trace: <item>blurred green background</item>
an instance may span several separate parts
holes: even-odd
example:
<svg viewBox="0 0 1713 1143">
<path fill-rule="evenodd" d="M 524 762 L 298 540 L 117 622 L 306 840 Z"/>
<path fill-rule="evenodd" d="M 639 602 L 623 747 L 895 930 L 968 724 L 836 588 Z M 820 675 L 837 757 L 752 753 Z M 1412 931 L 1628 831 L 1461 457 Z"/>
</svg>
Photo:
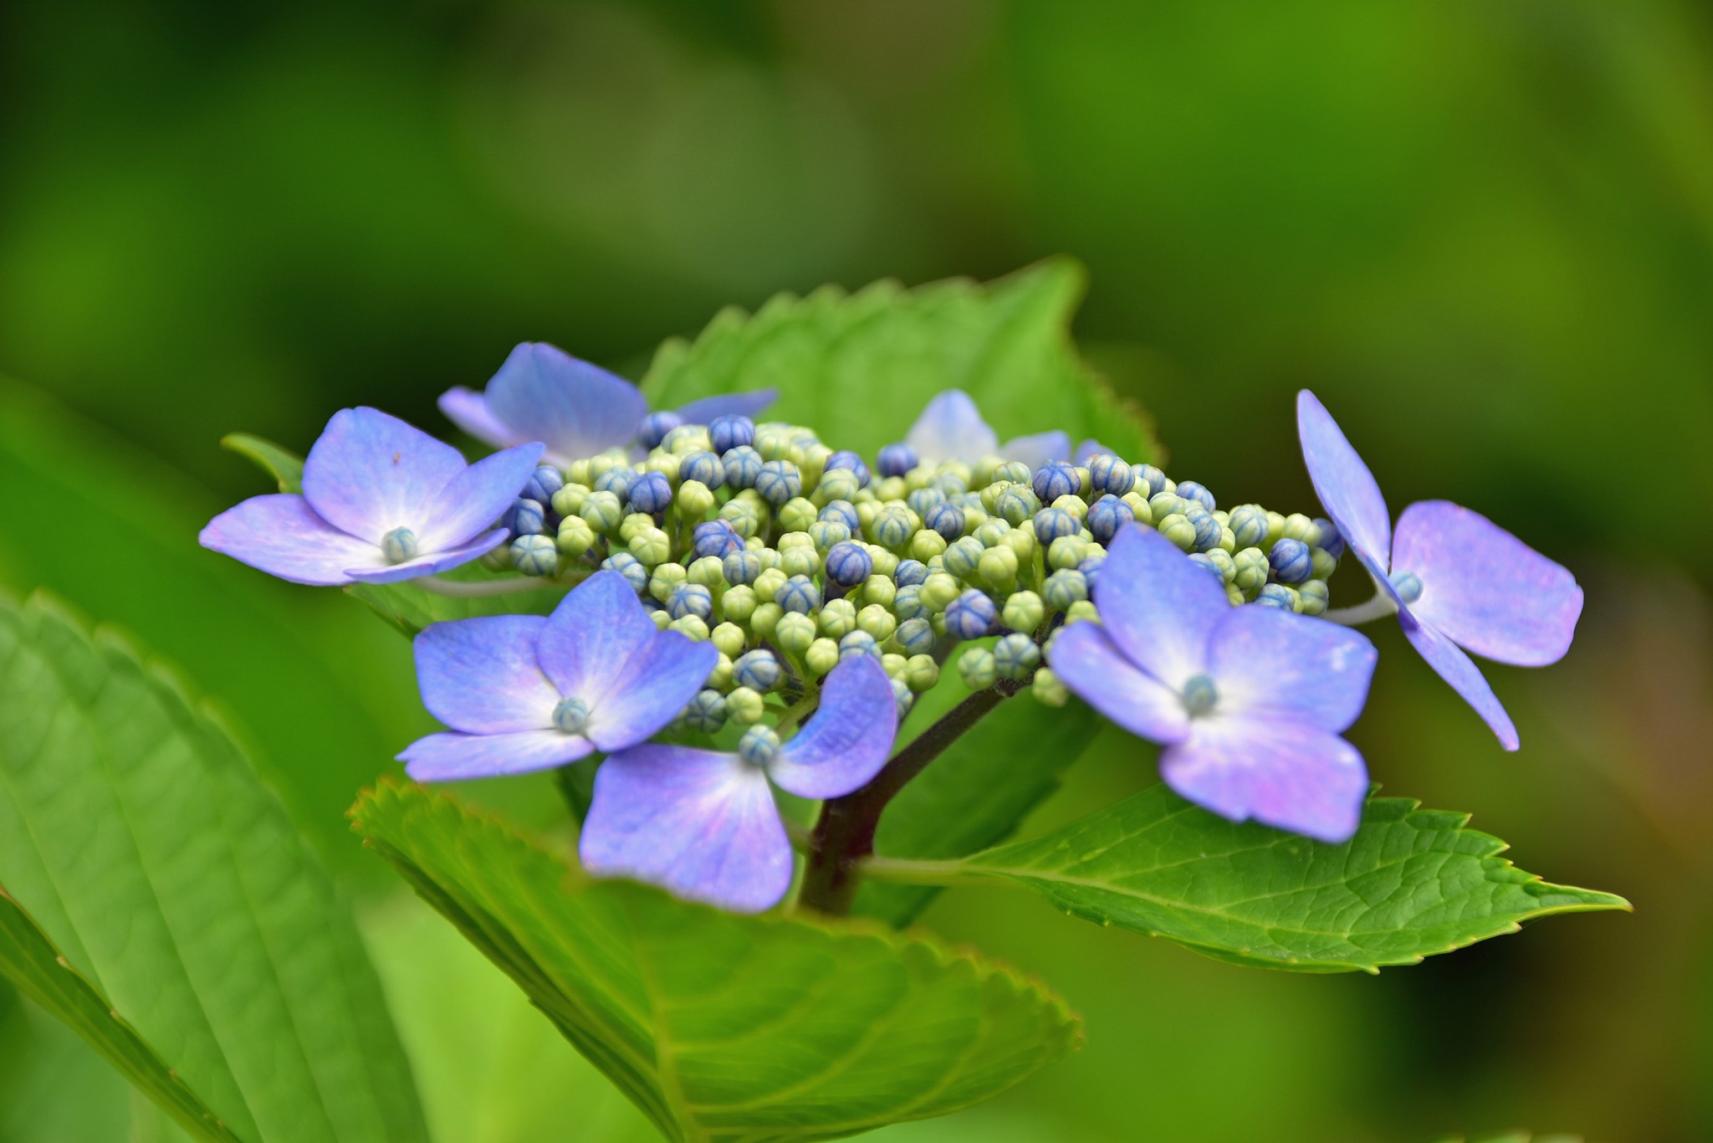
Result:
<svg viewBox="0 0 1713 1143">
<path fill-rule="evenodd" d="M 1196 5 L 789 0 L 760 4 L 145 4 L 116 2 L 0 6 L 0 375 L 0 584 L 16 593 L 46 585 L 92 616 L 122 624 L 230 707 L 359 903 L 444 1139 L 647 1138 L 640 1122 L 445 925 L 405 898 L 343 829 L 342 808 L 427 721 L 415 698 L 406 643 L 346 599 L 272 581 L 194 547 L 195 528 L 264 481 L 215 442 L 240 427 L 304 448 L 337 406 L 375 403 L 439 431 L 438 392 L 484 381 L 517 340 L 544 339 L 635 375 L 663 336 L 693 332 L 719 307 L 830 282 L 996 275 L 1061 251 L 1088 264 L 1092 291 L 1075 330 L 1090 357 L 1155 415 L 1176 475 L 1204 480 L 1226 501 L 1313 506 L 1294 441 L 1293 390 L 1313 385 L 1374 465 L 1394 505 L 1441 495 L 1478 508 L 1571 566 L 1589 590 L 1583 628 L 1568 661 L 1547 672 L 1491 671 L 1526 743 L 1510 757 L 1388 628 L 1370 709 L 1353 734 L 1388 790 L 1475 813 L 1532 871 L 1629 895 L 1636 914 L 1569 918 L 1379 978 L 1270 976 L 1060 918 L 1026 899 L 976 891 L 940 902 L 926 923 L 1054 982 L 1088 1018 L 1089 1047 L 984 1110 L 890 1133 L 902 1140 L 1419 1140 L 1520 1128 L 1614 1141 L 1713 1138 L 1713 859 L 1703 839 L 1713 796 L 1713 527 L 1713 14 L 1701 3 L 1548 0 Z M 0 1139 L 147 1138 L 152 1120 L 80 1045 L 0 994 Z M 1061 820 L 1152 781 L 1151 753 L 1117 734 L 1102 739 L 1037 824 Z M 481 791 L 540 822 L 555 808 L 539 784 Z"/>
</svg>

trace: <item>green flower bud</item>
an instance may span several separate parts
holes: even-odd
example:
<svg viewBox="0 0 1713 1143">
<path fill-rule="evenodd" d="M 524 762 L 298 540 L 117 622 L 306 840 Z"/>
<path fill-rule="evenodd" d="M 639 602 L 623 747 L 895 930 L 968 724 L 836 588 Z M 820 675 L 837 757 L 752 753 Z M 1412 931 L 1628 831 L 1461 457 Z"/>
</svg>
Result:
<svg viewBox="0 0 1713 1143">
<path fill-rule="evenodd" d="M 760 722 L 766 711 L 765 699 L 761 694 L 747 687 L 740 686 L 732 690 L 726 697 L 726 711 L 728 723 L 744 726 L 752 725 Z"/>
<path fill-rule="evenodd" d="M 759 601 L 754 589 L 747 585 L 739 585 L 731 588 L 720 595 L 718 603 L 721 614 L 728 620 L 741 626 L 750 623 Z"/>
<path fill-rule="evenodd" d="M 1032 632 L 1040 626 L 1045 616 L 1045 606 L 1041 597 L 1033 591 L 1018 591 L 1010 595 L 1004 603 L 1001 618 L 1003 624 L 1014 631 Z"/>
<path fill-rule="evenodd" d="M 673 455 L 681 459 L 697 452 L 711 451 L 712 443 L 705 425 L 681 425 L 670 431 L 662 443 L 663 447 Z"/>
<path fill-rule="evenodd" d="M 504 571 L 512 568 L 513 562 L 509 544 L 502 544 L 480 557 L 479 561 L 482 567 L 492 571 Z"/>
<path fill-rule="evenodd" d="M 1227 554 L 1233 554 L 1237 548 L 1237 544 L 1235 534 L 1229 526 L 1222 526 L 1218 549 L 1223 551 Z"/>
<path fill-rule="evenodd" d="M 1323 548 L 1311 548 L 1312 578 L 1324 580 L 1330 577 L 1337 565 L 1337 560 Z"/>
<path fill-rule="evenodd" d="M 1004 534 L 1001 543 L 1017 555 L 1021 565 L 1032 564 L 1039 546 L 1033 531 L 1032 527 L 1017 527 Z"/>
<path fill-rule="evenodd" d="M 1000 546 L 983 551 L 978 561 L 977 571 L 980 578 L 996 590 L 1002 592 L 1011 591 L 1016 584 L 1020 560 L 1010 547 Z"/>
<path fill-rule="evenodd" d="M 1079 481 L 1079 494 L 1086 498 L 1092 490 L 1092 480 L 1089 468 L 1085 465 L 1079 465 L 1074 468 Z"/>
<path fill-rule="evenodd" d="M 1196 527 L 1184 514 L 1172 513 L 1161 519 L 1157 527 L 1159 532 L 1182 550 L 1187 552 L 1193 549 L 1196 538 Z"/>
<path fill-rule="evenodd" d="M 1204 558 L 1218 570 L 1224 583 L 1229 584 L 1233 582 L 1236 574 L 1236 566 L 1234 557 L 1222 548 L 1214 548 L 1203 554 Z"/>
<path fill-rule="evenodd" d="M 512 565 L 523 574 L 529 576 L 551 577 L 558 572 L 559 556 L 553 541 L 542 535 L 526 535 L 517 537 L 509 546 Z"/>
<path fill-rule="evenodd" d="M 880 480 L 874 484 L 875 496 L 882 501 L 902 501 L 910 489 L 907 482 L 903 477 L 888 477 Z"/>
<path fill-rule="evenodd" d="M 847 525 L 837 520 L 818 520 L 809 528 L 809 534 L 813 540 L 816 551 L 823 556 L 834 546 L 851 538 L 851 531 Z"/>
<path fill-rule="evenodd" d="M 566 479 L 569 484 L 578 484 L 587 487 L 592 485 L 591 462 L 587 459 L 582 459 L 573 462 L 565 471 Z"/>
<path fill-rule="evenodd" d="M 962 588 L 957 579 L 943 571 L 929 575 L 920 586 L 920 601 L 933 613 L 939 613 L 961 594 Z"/>
<path fill-rule="evenodd" d="M 793 550 L 806 550 L 813 551 L 815 547 L 814 538 L 806 531 L 789 531 L 781 534 L 775 545 L 776 549 L 782 553 Z"/>
<path fill-rule="evenodd" d="M 900 561 L 898 556 L 892 552 L 876 544 L 864 545 L 871 558 L 874 573 L 884 577 L 889 577 L 893 575 Z"/>
<path fill-rule="evenodd" d="M 1229 583 L 1223 586 L 1229 602 L 1235 606 L 1241 605 L 1248 601 L 1243 591 L 1234 583 Z"/>
<path fill-rule="evenodd" d="M 883 642 L 891 637 L 897 626 L 897 619 L 887 608 L 875 604 L 871 604 L 862 608 L 857 617 L 857 628 L 867 633 L 877 642 Z"/>
<path fill-rule="evenodd" d="M 1081 600 L 1072 604 L 1066 611 L 1066 623 L 1085 621 L 1098 621 L 1099 615 L 1093 600 Z"/>
<path fill-rule="evenodd" d="M 1175 515 L 1184 515 L 1187 505 L 1183 499 L 1168 491 L 1162 491 L 1149 498 L 1150 517 L 1157 528 L 1161 528 L 1166 518 Z"/>
<path fill-rule="evenodd" d="M 687 579 L 686 569 L 681 565 L 674 563 L 662 563 L 652 571 L 647 589 L 649 594 L 658 602 L 664 604 L 670 596 L 673 589 Z"/>
<path fill-rule="evenodd" d="M 628 546 L 631 553 L 645 566 L 651 568 L 668 560 L 671 553 L 671 545 L 670 538 L 666 532 L 658 528 L 651 527 L 646 531 L 638 534 L 631 539 Z"/>
<path fill-rule="evenodd" d="M 1301 513 L 1293 513 L 1283 518 L 1282 538 L 1290 538 L 1311 545 L 1319 538 L 1319 528 L 1310 517 Z"/>
<path fill-rule="evenodd" d="M 871 534 L 873 525 L 883 508 L 883 503 L 877 499 L 855 502 L 860 526 L 864 534 Z"/>
<path fill-rule="evenodd" d="M 1048 564 L 1055 569 L 1075 569 L 1084 557 L 1088 544 L 1078 536 L 1062 536 L 1052 542 L 1048 550 Z"/>
<path fill-rule="evenodd" d="M 822 608 L 819 617 L 819 626 L 822 633 L 836 641 L 857 627 L 857 612 L 853 602 L 846 597 L 829 601 Z"/>
<path fill-rule="evenodd" d="M 618 530 L 618 540 L 628 545 L 635 537 L 648 531 L 655 527 L 655 522 L 651 516 L 641 513 L 632 513 L 625 516 L 620 523 Z"/>
<path fill-rule="evenodd" d="M 708 588 L 717 595 L 726 585 L 724 577 L 722 559 L 717 556 L 708 556 L 695 559 L 688 567 L 688 581 Z"/>
<path fill-rule="evenodd" d="M 896 583 L 890 576 L 877 573 L 870 575 L 864 583 L 861 590 L 862 597 L 866 602 L 890 608 L 896 596 Z"/>
<path fill-rule="evenodd" d="M 1272 511 L 1267 511 L 1268 533 L 1265 543 L 1261 546 L 1269 550 L 1281 539 L 1284 538 L 1285 522 L 1285 517 L 1279 513 Z"/>
<path fill-rule="evenodd" d="M 760 639 L 771 639 L 777 637 L 776 627 L 785 611 L 778 603 L 767 601 L 757 605 L 750 618 L 750 628 Z"/>
<path fill-rule="evenodd" d="M 829 673 L 839 663 L 839 653 L 838 644 L 830 638 L 819 638 L 812 641 L 804 654 L 804 661 L 807 668 L 814 676 L 821 677 Z"/>
<path fill-rule="evenodd" d="M 947 547 L 941 555 L 942 565 L 947 572 L 961 579 L 968 580 L 976 575 L 978 564 L 984 550 L 980 542 L 971 537 L 965 536 L 958 539 Z"/>
<path fill-rule="evenodd" d="M 924 563 L 933 558 L 942 555 L 947 549 L 947 542 L 939 533 L 926 529 L 917 531 L 912 537 L 908 547 L 909 557 Z"/>
<path fill-rule="evenodd" d="M 991 519 L 978 526 L 972 533 L 973 537 L 985 547 L 990 548 L 1000 544 L 1007 533 L 1012 530 L 1011 525 L 1002 519 Z"/>
<path fill-rule="evenodd" d="M 996 669 L 1000 677 L 1014 681 L 1020 681 L 1030 677 L 1040 661 L 1040 650 L 1028 634 L 1014 633 L 1001 637 L 994 646 L 993 652 Z"/>
<path fill-rule="evenodd" d="M 657 449 L 651 453 L 644 463 L 643 468 L 644 472 L 656 472 L 666 476 L 669 482 L 676 485 L 679 481 L 681 458 L 671 453 L 661 451 Z"/>
<path fill-rule="evenodd" d="M 779 569 L 781 565 L 781 556 L 778 550 L 768 547 L 758 539 L 751 543 L 749 550 L 754 553 L 757 558 L 759 566 L 762 571 Z"/>
<path fill-rule="evenodd" d="M 1267 583 L 1270 572 L 1268 557 L 1262 549 L 1255 547 L 1240 549 L 1233 557 L 1233 576 L 1231 582 L 1247 599 L 1253 599 Z"/>
<path fill-rule="evenodd" d="M 930 654 L 919 654 L 908 657 L 903 680 L 914 693 L 921 693 L 933 688 L 938 683 L 940 675 L 940 666 Z"/>
<path fill-rule="evenodd" d="M 686 615 L 669 622 L 668 628 L 696 641 L 706 641 L 710 634 L 707 624 L 700 617 L 693 615 Z"/>
<path fill-rule="evenodd" d="M 791 655 L 802 655 L 815 639 L 815 621 L 805 614 L 792 612 L 781 614 L 776 618 L 771 637 L 780 649 Z M 768 607 L 778 607 L 772 603 L 757 609 L 758 613 Z"/>
<path fill-rule="evenodd" d="M 717 501 L 715 494 L 702 482 L 688 479 L 679 486 L 674 499 L 673 508 L 682 518 L 699 521 L 703 519 L 715 508 Z"/>
<path fill-rule="evenodd" d="M 820 573 L 822 562 L 820 554 L 814 547 L 794 548 L 781 553 L 778 570 L 786 576 L 805 576 L 814 577 Z"/>
<path fill-rule="evenodd" d="M 554 512 L 562 517 L 575 516 L 591 491 L 590 487 L 577 483 L 565 483 L 551 496 L 551 506 Z"/>
<path fill-rule="evenodd" d="M 1319 616 L 1327 610 L 1329 602 L 1328 585 L 1321 579 L 1311 579 L 1299 584 L 1296 588 L 1300 601 L 1302 615 Z"/>
<path fill-rule="evenodd" d="M 733 673 L 733 659 L 722 651 L 718 656 L 714 667 L 709 674 L 706 686 L 720 691 L 726 691 L 731 685 Z M 695 618 L 691 616 L 685 618 Z"/>
<path fill-rule="evenodd" d="M 573 558 L 582 556 L 592 549 L 597 539 L 595 531 L 587 521 L 576 515 L 568 515 L 562 519 L 557 532 L 556 543 L 562 553 Z"/>
<path fill-rule="evenodd" d="M 798 496 L 787 501 L 779 510 L 777 516 L 780 527 L 788 531 L 807 533 L 808 528 L 817 520 L 818 508 L 809 500 Z"/>
<path fill-rule="evenodd" d="M 1087 501 L 1080 496 L 1065 495 L 1056 498 L 1051 507 L 1067 512 L 1080 522 L 1086 520 L 1088 509 Z"/>
<path fill-rule="evenodd" d="M 1068 689 L 1050 668 L 1042 667 L 1035 672 L 1031 687 L 1032 697 L 1045 705 L 1053 707 L 1063 707 L 1069 699 Z"/>
<path fill-rule="evenodd" d="M 603 535 L 614 535 L 625 518 L 624 509 L 615 493 L 609 492 L 592 492 L 585 499 L 578 514 L 594 531 Z"/>
<path fill-rule="evenodd" d="M 723 655 L 734 660 L 745 651 L 747 640 L 744 630 L 732 622 L 723 622 L 714 627 L 710 637 L 714 645 Z"/>
<path fill-rule="evenodd" d="M 880 660 L 882 667 L 891 678 L 898 679 L 902 678 L 906 669 L 907 661 L 905 656 L 895 653 L 884 653 Z"/>
<path fill-rule="evenodd" d="M 994 514 L 1004 519 L 1014 527 L 1020 526 L 1026 521 L 1031 520 L 1040 507 L 1039 501 L 1030 488 L 1022 485 L 1010 485 L 998 496 L 993 510 Z"/>
<path fill-rule="evenodd" d="M 800 449 L 800 455 L 794 458 L 801 472 L 804 482 L 805 488 L 812 488 L 818 485 L 824 474 L 826 461 L 833 455 L 833 450 L 818 441 Z"/>
<path fill-rule="evenodd" d="M 667 611 L 663 609 L 659 609 L 648 612 L 650 618 L 658 629 L 665 630 L 671 621 L 671 617 Z"/>
<path fill-rule="evenodd" d="M 957 666 L 960 674 L 966 686 L 972 690 L 983 690 L 993 685 L 998 677 L 997 666 L 994 654 L 984 647 L 970 646 L 958 657 Z"/>
<path fill-rule="evenodd" d="M 831 472 L 824 472 L 816 486 L 812 498 L 815 504 L 822 507 L 834 500 L 853 501 L 861 490 L 857 474 L 849 469 L 836 469 Z"/>
<path fill-rule="evenodd" d="M 752 583 L 759 599 L 772 600 L 789 579 L 788 573 L 777 567 L 763 570 Z"/>
</svg>

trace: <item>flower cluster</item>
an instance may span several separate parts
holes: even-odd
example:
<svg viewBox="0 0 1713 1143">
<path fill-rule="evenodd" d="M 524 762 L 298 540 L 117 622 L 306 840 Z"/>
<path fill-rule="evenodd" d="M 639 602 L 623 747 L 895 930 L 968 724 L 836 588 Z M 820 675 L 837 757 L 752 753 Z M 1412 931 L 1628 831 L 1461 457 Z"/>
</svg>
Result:
<svg viewBox="0 0 1713 1143">
<path fill-rule="evenodd" d="M 441 402 L 455 423 L 503 450 L 474 465 L 428 435 L 372 409 L 339 412 L 305 460 L 302 494 L 255 497 L 212 521 L 202 543 L 283 578 L 324 585 L 422 578 L 438 590 L 469 589 L 436 574 L 479 559 L 505 585 L 563 584 L 569 591 L 551 615 L 502 615 L 433 624 L 416 639 L 423 702 L 448 727 L 403 752 L 410 775 L 424 782 L 520 773 L 605 755 L 580 843 L 588 869 L 641 878 L 733 909 L 767 909 L 789 892 L 793 855 L 770 786 L 809 799 L 835 799 L 859 790 L 885 768 L 899 722 L 954 657 L 963 685 L 1063 704 L 1073 693 L 1130 731 L 1163 744 L 1162 775 L 1182 795 L 1216 812 L 1339 842 L 1354 832 L 1368 782 L 1361 756 L 1340 736 L 1362 709 L 1376 655 L 1366 638 L 1336 623 L 1397 612 L 1412 642 L 1514 748 L 1514 731 L 1461 646 L 1506 663 L 1548 663 L 1566 649 L 1582 600 L 1570 574 L 1465 508 L 1414 504 L 1393 532 L 1372 476 L 1311 394 L 1299 403 L 1305 456 L 1329 519 L 1218 503 L 1209 488 L 1053 430 L 1001 444 L 966 393 L 938 394 L 903 439 L 869 456 L 834 448 L 809 427 L 755 419 L 772 394 L 743 394 L 654 413 L 631 384 L 548 346 L 526 343 L 513 352 L 482 394 L 455 388 Z M 1374 603 L 1330 615 L 1327 583 L 1347 545 L 1379 584 Z"/>
</svg>

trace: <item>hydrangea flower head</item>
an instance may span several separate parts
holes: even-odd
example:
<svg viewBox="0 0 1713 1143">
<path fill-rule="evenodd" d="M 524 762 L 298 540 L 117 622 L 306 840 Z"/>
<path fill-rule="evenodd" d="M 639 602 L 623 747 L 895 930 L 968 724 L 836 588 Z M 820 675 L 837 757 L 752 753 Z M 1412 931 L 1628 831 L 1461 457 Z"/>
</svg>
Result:
<svg viewBox="0 0 1713 1143">
<path fill-rule="evenodd" d="M 1572 574 L 1478 513 L 1446 501 L 1417 502 L 1405 508 L 1394 529 L 1383 496 L 1371 472 L 1317 397 L 1304 389 L 1298 399 L 1299 430 L 1308 472 L 1325 509 L 1349 546 L 1394 605 L 1407 638 L 1432 667 L 1480 714 L 1508 751 L 1519 747 L 1515 725 L 1466 651 L 1513 666 L 1543 666 L 1557 661 L 1569 649 L 1584 597 Z"/>
<path fill-rule="evenodd" d="M 797 796 L 815 799 L 838 798 L 863 786 L 886 764 L 899 720 L 892 685 L 883 667 L 869 654 L 845 657 L 826 677 L 818 710 L 794 737 L 781 744 L 771 727 L 752 726 L 735 754 L 666 744 L 640 745 L 608 758 L 596 775 L 592 804 L 580 838 L 582 865 L 597 875 L 630 877 L 662 886 L 683 897 L 750 913 L 776 905 L 789 889 L 793 871 L 792 849 L 770 789 L 770 782 Z"/>
<path fill-rule="evenodd" d="M 620 573 L 602 570 L 568 593 L 550 616 L 511 615 L 473 618 L 429 625 L 414 643 L 420 691 L 428 710 L 452 729 L 418 740 L 399 755 L 411 777 L 421 781 L 468 779 L 522 773 L 560 766 L 597 751 L 616 752 L 645 741 L 677 717 L 702 686 L 719 657 L 714 647 L 656 627 L 631 587 Z"/>
<path fill-rule="evenodd" d="M 1131 524 L 1117 534 L 1093 591 L 1101 623 L 1075 622 L 1058 633 L 1049 652 L 1051 668 L 1064 685 L 1129 732 L 1163 744 L 1161 775 L 1182 797 L 1233 820 L 1251 819 L 1330 842 L 1342 842 L 1355 833 L 1368 782 L 1362 757 L 1340 734 L 1356 719 L 1364 703 L 1377 654 L 1367 639 L 1353 630 L 1278 609 L 1232 606 L 1217 581 L 1159 533 Z"/>
<path fill-rule="evenodd" d="M 656 444 L 664 429 L 659 417 L 677 418 L 674 423 L 706 424 L 723 415 L 754 416 L 776 398 L 772 390 L 717 396 L 694 402 L 670 414 L 651 414 L 641 391 L 629 381 L 545 343 L 527 342 L 517 345 L 481 393 L 459 386 L 444 393 L 438 402 L 443 413 L 469 435 L 499 448 L 534 439 L 545 442 L 549 457 L 560 463 L 630 445 L 646 432 Z"/>
<path fill-rule="evenodd" d="M 391 582 L 437 573 L 476 559 L 506 541 L 508 529 L 495 526 L 532 475 L 544 448 L 538 443 L 516 445 L 471 465 L 456 449 L 387 414 L 369 407 L 336 412 L 304 461 L 302 494 L 284 493 L 253 497 L 218 515 L 199 534 L 201 544 L 282 579 L 315 586 Z"/>
</svg>

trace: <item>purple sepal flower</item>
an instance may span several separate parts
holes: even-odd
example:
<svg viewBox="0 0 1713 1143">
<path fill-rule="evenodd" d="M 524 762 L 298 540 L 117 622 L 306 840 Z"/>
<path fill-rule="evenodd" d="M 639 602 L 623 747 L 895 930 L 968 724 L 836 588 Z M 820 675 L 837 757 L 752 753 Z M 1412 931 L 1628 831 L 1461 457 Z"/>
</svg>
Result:
<svg viewBox="0 0 1713 1143">
<path fill-rule="evenodd" d="M 675 632 L 658 630 L 622 575 L 603 570 L 569 592 L 549 616 L 493 616 L 439 623 L 422 630 L 413 644 L 424 706 L 451 730 L 421 738 L 398 756 L 413 779 L 426 782 L 517 774 L 564 765 L 596 751 L 617 752 L 641 743 L 670 723 L 700 690 L 719 655 L 711 643 L 696 643 Z"/>
<path fill-rule="evenodd" d="M 1282 610 L 1231 606 L 1219 583 L 1157 532 L 1130 524 L 1117 533 L 1093 592 L 1101 623 L 1075 623 L 1063 629 L 1052 644 L 1051 667 L 1068 688 L 1125 729 L 1163 745 L 1161 776 L 1181 796 L 1232 820 L 1250 819 L 1333 843 L 1347 840 L 1357 828 L 1368 782 L 1362 756 L 1340 735 L 1360 714 L 1377 656 L 1371 643 L 1356 631 Z"/>
<path fill-rule="evenodd" d="M 972 462 L 988 456 L 1024 462 L 1033 470 L 1050 461 L 1068 459 L 1071 454 L 1069 436 L 1059 430 L 1019 437 L 1001 444 L 994 430 L 985 422 L 971 397 L 961 389 L 944 390 L 931 399 L 910 430 L 904 441 L 915 451 L 919 463 L 934 464 L 950 460 Z"/>
<path fill-rule="evenodd" d="M 519 445 L 469 465 L 456 449 L 389 415 L 370 407 L 336 412 L 304 461 L 302 494 L 272 494 L 251 498 L 216 516 L 200 533 L 199 543 L 277 577 L 298 583 L 327 586 L 359 582 L 386 583 L 437 573 L 475 559 L 506 541 L 507 529 L 494 527 L 531 476 L 543 450 L 539 443 Z"/>
<path fill-rule="evenodd" d="M 737 754 L 661 744 L 642 745 L 610 757 L 596 775 L 592 804 L 580 838 L 580 856 L 585 868 L 598 875 L 629 877 L 659 885 L 683 897 L 743 912 L 758 912 L 779 903 L 789 889 L 793 870 L 792 850 L 769 786 L 769 780 L 799 797 L 824 799 L 842 796 L 866 784 L 886 763 L 897 729 L 897 712 L 890 681 L 876 659 L 860 654 L 845 659 L 827 676 L 818 711 L 793 738 L 752 762 Z"/>
<path fill-rule="evenodd" d="M 1430 665 L 1480 714 L 1508 751 L 1520 745 L 1513 722 L 1466 651 L 1509 665 L 1542 666 L 1555 662 L 1568 651 L 1583 604 L 1583 592 L 1568 569 L 1534 551 L 1515 536 L 1474 511 L 1446 501 L 1422 501 L 1406 507 L 1393 530 L 1388 510 L 1375 478 L 1329 413 L 1312 393 L 1304 389 L 1298 397 L 1299 431 L 1307 467 L 1320 501 L 1350 549 L 1396 605 L 1407 638 Z"/>
<path fill-rule="evenodd" d="M 481 393 L 459 386 L 444 393 L 438 402 L 443 413 L 469 435 L 500 448 L 528 440 L 545 441 L 548 456 L 561 465 L 614 448 L 631 446 L 649 409 L 641 391 L 628 381 L 547 344 L 526 342 L 516 346 Z M 683 423 L 705 424 L 724 414 L 754 415 L 776 399 L 773 389 L 705 398 L 674 411 Z"/>
</svg>

